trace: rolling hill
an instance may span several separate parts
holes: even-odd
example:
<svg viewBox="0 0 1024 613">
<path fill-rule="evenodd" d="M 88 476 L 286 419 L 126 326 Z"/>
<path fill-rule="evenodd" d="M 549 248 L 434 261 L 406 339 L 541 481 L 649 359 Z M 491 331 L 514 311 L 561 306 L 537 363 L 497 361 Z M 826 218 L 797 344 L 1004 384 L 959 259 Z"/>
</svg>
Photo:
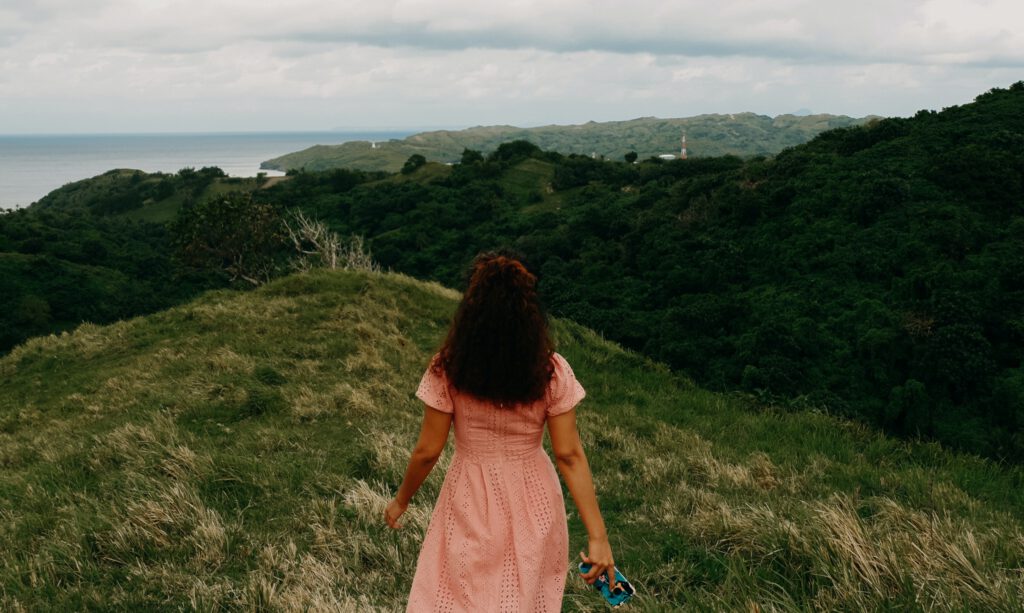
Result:
<svg viewBox="0 0 1024 613">
<path fill-rule="evenodd" d="M 489 152 L 505 141 L 527 140 L 544 149 L 565 154 L 597 155 L 619 160 L 628 152 L 635 151 L 641 159 L 662 154 L 679 154 L 681 134 L 686 133 L 689 155 L 701 157 L 731 154 L 743 157 L 775 154 L 786 147 L 800 144 L 829 129 L 863 124 L 870 119 L 824 114 L 802 116 L 784 115 L 773 117 L 751 113 L 733 114 L 708 114 L 685 118 L 664 118 L 647 117 L 615 122 L 590 122 L 578 125 L 553 125 L 529 128 L 510 126 L 482 126 L 456 131 L 445 130 L 419 133 L 400 140 L 394 139 L 384 142 L 353 141 L 336 145 L 319 145 L 265 161 L 260 167 L 282 171 L 301 168 L 311 171 L 338 168 L 395 171 L 413 154 L 421 154 L 429 161 L 458 162 L 465 148 Z"/>
<path fill-rule="evenodd" d="M 771 158 L 705 157 L 668 162 L 654 157 L 632 164 L 543 151 L 527 141 L 505 142 L 487 156 L 450 166 L 432 161 L 409 174 L 342 170 L 294 173 L 273 184 L 225 177 L 216 167 L 164 175 L 118 170 L 56 190 L 36 206 L 0 217 L 0 266 L 0 353 L 34 335 L 60 331 L 82 320 L 103 323 L 168 307 L 230 282 L 217 266 L 187 271 L 176 258 L 174 220 L 198 215 L 195 205 L 223 200 L 235 189 L 251 193 L 255 206 L 283 214 L 298 208 L 343 236 L 362 235 L 383 267 L 450 285 L 459 283 L 465 262 L 478 250 L 508 244 L 530 255 L 552 310 L 692 377 L 704 387 L 720 391 L 741 390 L 794 407 L 855 417 L 897 436 L 923 436 L 1004 462 L 1024 463 L 1024 321 L 1022 161 L 1024 82 L 996 88 L 961 106 L 831 130 Z M 283 259 L 294 247 L 284 241 L 276 254 Z"/>
<path fill-rule="evenodd" d="M 457 306 L 456 291 L 395 273 L 318 269 L 277 279 L 252 291 L 212 290 L 173 308 L 103 326 L 84 324 L 72 332 L 31 339 L 0 359 L 0 610 L 170 610 L 402 611 L 422 535 L 453 450 L 450 446 L 409 507 L 405 529 L 393 533 L 382 521 L 383 509 L 401 478 L 423 411 L 412 391 Z M 576 411 L 618 564 L 642 593 L 634 611 L 699 610 L 1018 610 L 1024 594 L 1023 472 L 930 444 L 902 442 L 818 412 L 787 413 L 770 406 L 752 407 L 748 396 L 703 391 L 687 379 L 568 320 L 554 319 L 555 340 L 589 394 Z M 573 576 L 567 583 L 565 611 L 603 608 L 587 586 Z M 585 534 L 567 493 L 572 554 L 586 546 Z"/>
</svg>

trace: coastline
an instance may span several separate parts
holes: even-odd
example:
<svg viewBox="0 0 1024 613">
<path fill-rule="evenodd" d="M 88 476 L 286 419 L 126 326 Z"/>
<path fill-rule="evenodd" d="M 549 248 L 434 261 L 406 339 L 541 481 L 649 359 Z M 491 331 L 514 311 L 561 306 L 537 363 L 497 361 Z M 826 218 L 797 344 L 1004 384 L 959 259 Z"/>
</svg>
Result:
<svg viewBox="0 0 1024 613">
<path fill-rule="evenodd" d="M 410 132 L 358 132 L 322 131 L 316 132 L 146 133 L 107 134 L 14 134 L 0 135 L 0 211 L 15 210 L 27 207 L 63 185 L 96 176 L 115 168 L 135 168 L 150 173 L 159 172 L 174 173 L 186 167 L 218 166 L 230 176 L 254 177 L 261 171 L 272 177 L 284 172 L 259 168 L 262 161 L 317 144 L 339 144 L 353 140 L 404 138 Z"/>
</svg>

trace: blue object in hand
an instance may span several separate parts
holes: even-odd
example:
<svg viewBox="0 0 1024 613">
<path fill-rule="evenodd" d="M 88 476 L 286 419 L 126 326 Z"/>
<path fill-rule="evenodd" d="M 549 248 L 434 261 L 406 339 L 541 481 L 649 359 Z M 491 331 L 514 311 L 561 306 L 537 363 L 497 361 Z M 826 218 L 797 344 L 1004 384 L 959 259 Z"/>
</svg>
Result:
<svg viewBox="0 0 1024 613">
<path fill-rule="evenodd" d="M 627 579 L 615 567 L 616 587 L 614 591 L 609 589 L 609 585 L 607 579 L 607 573 L 601 573 L 591 585 L 600 592 L 606 601 L 614 608 L 619 606 L 629 601 L 635 593 L 635 589 Z M 591 564 L 586 562 L 579 563 L 579 570 L 581 574 L 586 574 L 591 569 Z"/>
</svg>

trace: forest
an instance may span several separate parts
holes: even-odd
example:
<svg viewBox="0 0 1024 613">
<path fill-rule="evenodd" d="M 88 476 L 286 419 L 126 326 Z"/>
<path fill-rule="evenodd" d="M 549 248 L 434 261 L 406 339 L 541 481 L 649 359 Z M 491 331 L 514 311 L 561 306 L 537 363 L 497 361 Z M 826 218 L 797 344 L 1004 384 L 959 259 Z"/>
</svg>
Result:
<svg viewBox="0 0 1024 613">
<path fill-rule="evenodd" d="M 128 170 L 112 170 L 94 178 L 69 184 L 52 192 L 31 207 L 5 211 L 0 216 L 0 353 L 31 337 L 72 329 L 84 321 L 104 323 L 159 310 L 187 300 L 203 290 L 225 285 L 220 275 L 175 265 L 167 224 L 148 219 L 152 209 L 174 210 L 220 189 L 236 189 L 241 185 L 226 177 L 219 168 L 185 169 L 172 175 L 150 174 Z"/>
<path fill-rule="evenodd" d="M 0 350 L 31 336 L 69 328 L 79 321 L 106 321 L 158 310 L 211 287 L 250 287 L 285 271 L 292 246 L 283 228 L 290 212 L 302 211 L 341 236 L 364 236 L 375 260 L 384 267 L 461 289 L 466 266 L 477 251 L 503 246 L 518 250 L 539 275 L 542 295 L 551 313 L 586 325 L 681 372 L 709 390 L 741 390 L 765 404 L 844 415 L 904 437 L 921 437 L 1006 462 L 1024 462 L 1024 93 L 1024 81 L 979 95 L 973 103 L 831 130 L 773 156 L 611 160 L 546 151 L 525 140 L 506 142 L 487 154 L 467 148 L 452 166 L 411 159 L 400 173 L 292 170 L 283 181 L 229 179 L 216 168 L 160 176 L 122 170 L 64 187 L 32 207 L 0 216 Z M 259 275 L 238 272 L 241 261 L 259 263 Z"/>
</svg>

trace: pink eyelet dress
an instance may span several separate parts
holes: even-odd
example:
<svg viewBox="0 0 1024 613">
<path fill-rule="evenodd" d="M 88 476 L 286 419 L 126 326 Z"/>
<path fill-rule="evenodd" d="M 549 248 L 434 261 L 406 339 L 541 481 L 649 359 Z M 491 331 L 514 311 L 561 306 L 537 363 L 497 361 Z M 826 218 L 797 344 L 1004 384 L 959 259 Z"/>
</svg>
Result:
<svg viewBox="0 0 1024 613">
<path fill-rule="evenodd" d="M 568 530 L 563 494 L 555 467 L 542 445 L 543 431 L 547 417 L 572 410 L 586 393 L 563 356 L 553 353 L 554 372 L 544 397 L 533 403 L 503 410 L 490 401 L 457 392 L 444 375 L 427 368 L 415 394 L 429 406 L 454 414 L 455 449 L 422 543 L 407 606 L 406 613 L 560 612 L 568 566 Z"/>
</svg>

